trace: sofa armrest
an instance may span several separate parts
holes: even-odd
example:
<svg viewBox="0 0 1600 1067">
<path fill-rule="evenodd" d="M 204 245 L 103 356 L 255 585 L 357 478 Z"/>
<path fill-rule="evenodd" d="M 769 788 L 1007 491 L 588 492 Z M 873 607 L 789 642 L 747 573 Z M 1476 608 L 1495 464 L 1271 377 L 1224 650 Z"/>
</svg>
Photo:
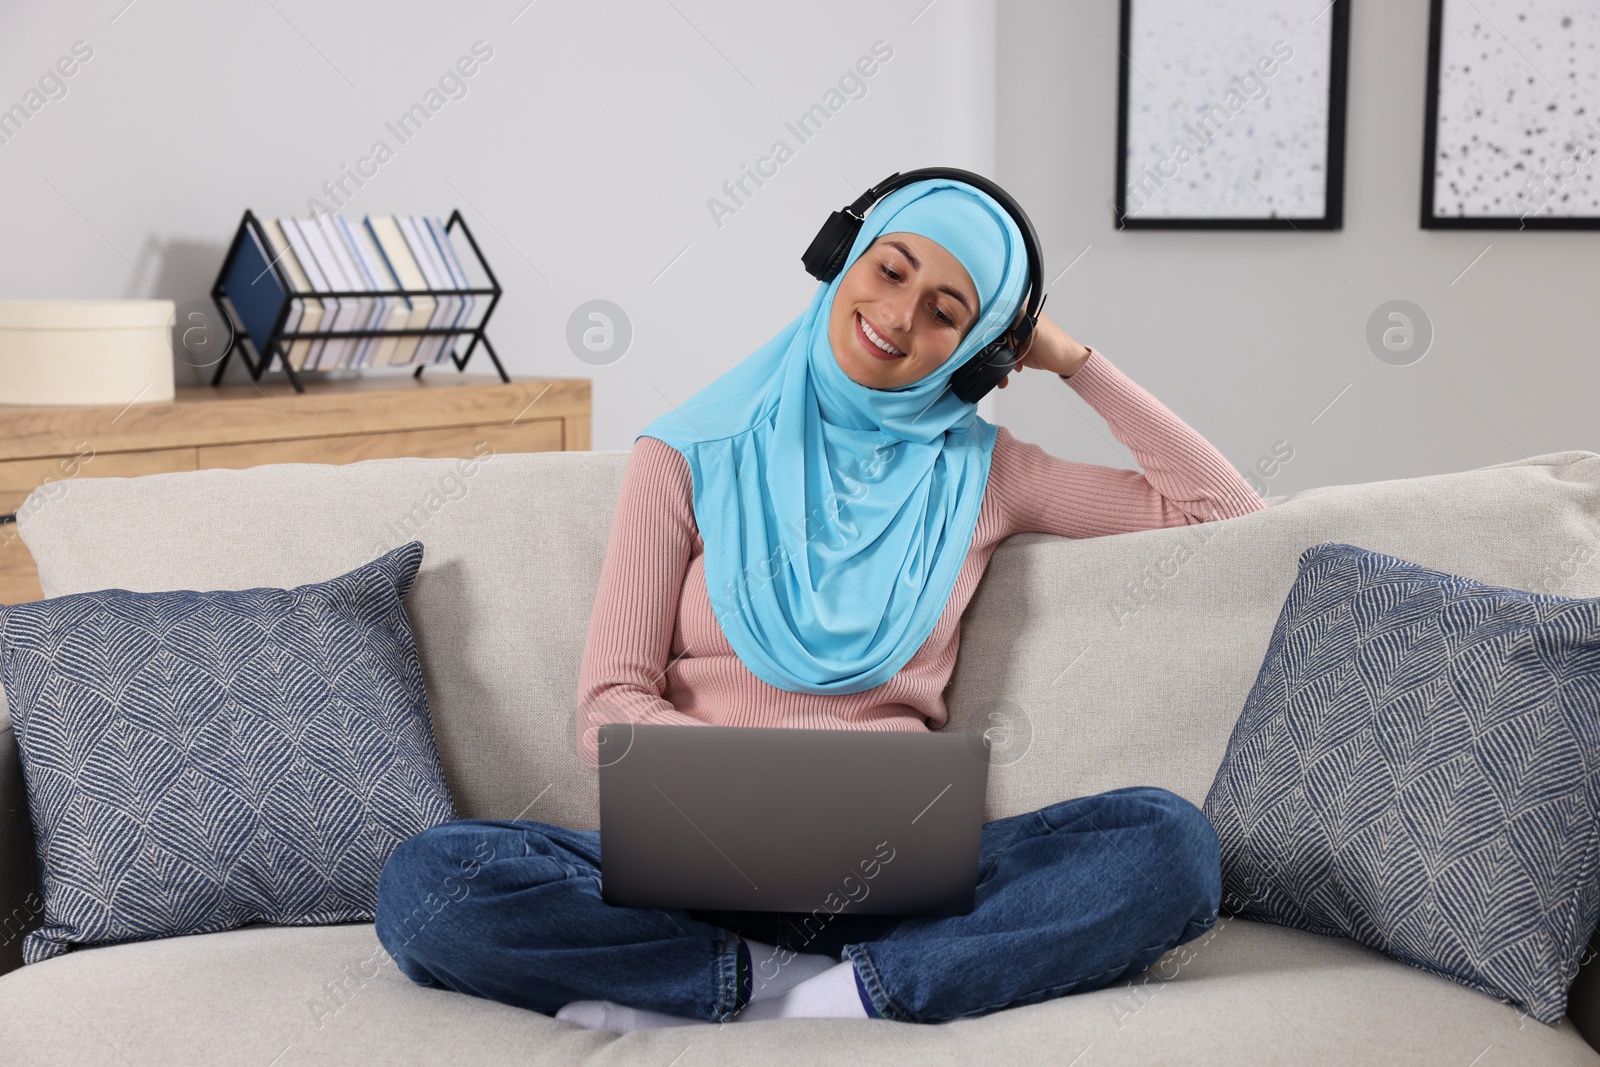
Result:
<svg viewBox="0 0 1600 1067">
<path fill-rule="evenodd" d="M 35 848 L 18 751 L 4 696 L 0 692 L 0 975 L 22 966 L 21 946 L 24 935 L 42 920 L 43 904 L 37 885 Z"/>
<path fill-rule="evenodd" d="M 1600 928 L 1596 929 L 1590 940 L 1577 974 L 1569 990 L 1567 1016 L 1591 1047 L 1600 1050 Z"/>
</svg>

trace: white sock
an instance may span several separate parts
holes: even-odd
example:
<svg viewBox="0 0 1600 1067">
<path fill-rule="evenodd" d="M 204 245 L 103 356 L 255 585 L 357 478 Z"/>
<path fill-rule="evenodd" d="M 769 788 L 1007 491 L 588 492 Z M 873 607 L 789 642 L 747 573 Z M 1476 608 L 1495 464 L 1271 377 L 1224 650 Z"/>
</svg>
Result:
<svg viewBox="0 0 1600 1067">
<path fill-rule="evenodd" d="M 835 966 L 839 962 L 828 955 L 796 953 L 744 937 L 750 955 L 751 975 L 751 1003 L 783 994 L 803 982 Z"/>
<path fill-rule="evenodd" d="M 837 992 L 831 986 L 814 988 L 801 995 L 798 990 L 815 979 L 834 971 L 834 985 L 847 990 L 855 1011 L 848 1016 L 866 1018 L 855 984 L 853 967 L 821 954 L 791 953 L 768 944 L 744 938 L 750 955 L 752 993 L 750 1003 L 736 1018 L 767 1018 L 813 1016 L 837 1016 L 842 1013 L 831 1008 Z M 583 1000 L 570 1002 L 559 1009 L 554 1018 L 588 1028 L 624 1033 L 636 1030 L 690 1025 L 707 1021 L 632 1007 L 606 1000 Z M 783 998 L 787 1001 L 772 1014 L 749 1015 L 751 1004 Z M 795 999 L 784 997 L 795 990 Z"/>
<path fill-rule="evenodd" d="M 602 1029 L 617 1033 L 625 1033 L 633 1030 L 692 1025 L 707 1021 L 691 1017 L 684 1017 L 627 1006 L 604 1000 L 571 1001 L 557 1011 L 555 1018 L 591 1029 Z"/>
<path fill-rule="evenodd" d="M 786 992 L 750 1003 L 736 1017 L 736 1021 L 753 1021 L 778 1018 L 813 1017 L 868 1018 L 857 987 L 854 966 L 850 960 L 842 960 L 821 973 L 802 981 Z"/>
</svg>

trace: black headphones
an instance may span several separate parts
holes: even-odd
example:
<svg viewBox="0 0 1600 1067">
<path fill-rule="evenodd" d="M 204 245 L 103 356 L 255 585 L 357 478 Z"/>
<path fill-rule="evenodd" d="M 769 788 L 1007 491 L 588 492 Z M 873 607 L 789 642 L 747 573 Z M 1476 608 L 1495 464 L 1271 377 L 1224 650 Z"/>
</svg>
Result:
<svg viewBox="0 0 1600 1067">
<path fill-rule="evenodd" d="M 1042 254 L 1031 222 L 1016 201 L 995 183 L 973 172 L 955 168 L 934 167 L 894 173 L 864 193 L 844 209 L 832 213 L 801 258 L 807 271 L 820 281 L 830 281 L 838 274 L 859 232 L 867 208 L 881 197 L 907 184 L 927 179 L 954 179 L 971 185 L 990 195 L 1012 216 L 1021 231 L 1027 255 L 1028 275 L 1028 296 L 1025 315 L 1015 328 L 1005 332 L 969 358 L 949 379 L 953 392 L 964 401 L 973 404 L 1001 382 L 1014 367 L 1033 332 L 1045 299 L 1042 289 Z"/>
</svg>

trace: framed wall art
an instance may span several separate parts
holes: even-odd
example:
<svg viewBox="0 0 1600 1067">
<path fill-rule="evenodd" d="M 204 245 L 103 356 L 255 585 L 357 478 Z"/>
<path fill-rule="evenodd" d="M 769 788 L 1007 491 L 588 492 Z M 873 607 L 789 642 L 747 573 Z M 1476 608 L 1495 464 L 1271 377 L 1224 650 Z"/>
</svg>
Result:
<svg viewBox="0 0 1600 1067">
<path fill-rule="evenodd" d="M 1429 52 L 1421 224 L 1425 228 L 1595 229 L 1600 227 L 1600 96 L 1600 0 L 1432 0 Z"/>
<path fill-rule="evenodd" d="M 1116 190 L 1111 208 L 1118 228 L 1339 229 L 1342 223 L 1349 0 L 1122 0 Z"/>
</svg>

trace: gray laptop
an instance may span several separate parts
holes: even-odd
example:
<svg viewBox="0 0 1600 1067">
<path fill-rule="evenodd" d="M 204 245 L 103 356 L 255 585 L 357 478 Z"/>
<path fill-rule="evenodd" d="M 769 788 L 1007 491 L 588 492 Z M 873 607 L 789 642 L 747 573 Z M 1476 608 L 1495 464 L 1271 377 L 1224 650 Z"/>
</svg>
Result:
<svg viewBox="0 0 1600 1067">
<path fill-rule="evenodd" d="M 612 905 L 712 910 L 924 915 L 964 915 L 974 907 L 989 755 L 982 734 L 727 727 L 611 723 L 598 730 L 602 898 Z"/>
</svg>

